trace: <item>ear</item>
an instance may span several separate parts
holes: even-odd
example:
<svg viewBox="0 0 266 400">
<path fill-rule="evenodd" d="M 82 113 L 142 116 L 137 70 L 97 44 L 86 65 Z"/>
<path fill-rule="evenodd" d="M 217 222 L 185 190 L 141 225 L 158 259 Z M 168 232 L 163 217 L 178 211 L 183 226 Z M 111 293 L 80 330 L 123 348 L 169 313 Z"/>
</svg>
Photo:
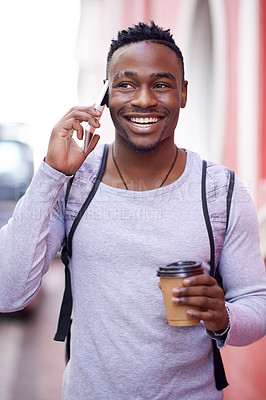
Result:
<svg viewBox="0 0 266 400">
<path fill-rule="evenodd" d="M 182 88 L 181 97 L 181 108 L 184 108 L 186 106 L 187 100 L 187 93 L 188 81 L 184 81 Z"/>
</svg>

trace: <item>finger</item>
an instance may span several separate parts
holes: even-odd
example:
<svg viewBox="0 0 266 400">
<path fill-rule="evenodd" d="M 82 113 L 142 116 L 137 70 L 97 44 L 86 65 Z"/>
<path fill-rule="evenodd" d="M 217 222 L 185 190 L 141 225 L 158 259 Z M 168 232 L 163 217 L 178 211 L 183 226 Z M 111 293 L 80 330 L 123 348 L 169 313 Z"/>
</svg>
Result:
<svg viewBox="0 0 266 400">
<path fill-rule="evenodd" d="M 174 288 L 172 291 L 173 296 L 178 297 L 188 297 L 193 296 L 204 297 L 208 297 L 217 299 L 224 299 L 224 293 L 223 289 L 218 286 L 220 285 L 205 286 L 207 285 L 202 285 L 200 286 L 194 286 L 182 287 Z"/>
<path fill-rule="evenodd" d="M 77 138 L 80 140 L 82 140 L 84 136 L 84 130 L 81 124 L 80 125 L 81 128 L 78 130 L 77 131 Z M 89 131 L 90 139 L 92 135 Z"/>
<path fill-rule="evenodd" d="M 84 135 L 85 135 L 84 140 L 88 141 L 87 142 L 87 143 L 91 143 L 90 142 L 93 136 L 93 131 L 92 133 L 90 129 L 89 131 L 86 127 L 85 131 Z M 83 137 L 79 137 L 79 139 L 81 139 L 84 137 L 82 136 Z M 88 139 L 86 139 L 86 138 L 88 134 Z"/>
<path fill-rule="evenodd" d="M 75 120 L 75 123 L 73 125 L 74 130 L 76 131 L 77 137 L 77 138 L 81 140 L 83 137 L 84 132 L 83 127 L 79 121 Z"/>
<path fill-rule="evenodd" d="M 81 122 L 87 122 L 91 124 L 92 126 L 96 127 L 100 126 L 98 124 L 98 119 L 101 115 L 101 111 L 98 110 L 92 107 L 77 108 L 73 107 L 60 121 L 66 121 L 73 118 Z"/>
<path fill-rule="evenodd" d="M 173 304 L 174 304 L 197 307 L 202 310 L 205 311 L 214 310 L 216 311 L 223 310 L 224 306 L 224 301 L 219 300 L 219 299 L 208 297 L 201 297 L 195 296 L 197 297 L 172 297 L 172 300 Z"/>
<path fill-rule="evenodd" d="M 86 154 L 88 155 L 89 153 L 93 151 L 97 144 L 100 138 L 101 137 L 97 134 L 94 134 L 91 139 L 89 144 L 88 149 Z"/>
<path fill-rule="evenodd" d="M 92 122 L 94 123 L 88 123 L 88 125 L 85 129 L 85 134 L 88 134 L 89 136 L 88 141 L 90 142 L 93 136 L 94 130 L 100 128 L 99 118 L 94 118 L 96 119 Z M 81 135 L 78 135 L 78 139 L 82 140 L 83 139 L 84 131 L 82 128 Z"/>
<path fill-rule="evenodd" d="M 207 274 L 203 274 L 201 275 L 193 276 L 188 278 L 184 278 L 183 282 L 183 286 L 189 286 L 206 285 L 208 286 L 217 285 L 217 281 L 214 278 Z"/>
<path fill-rule="evenodd" d="M 217 331 L 226 329 L 226 326 L 227 328 L 229 322 L 228 317 L 226 312 L 225 314 L 222 310 L 216 311 L 210 310 L 204 311 L 192 309 L 191 309 L 187 311 L 187 315 L 190 317 L 198 319 L 204 321 L 206 329 L 213 331 Z"/>
<path fill-rule="evenodd" d="M 70 119 L 66 121 L 62 121 L 53 129 L 53 133 L 54 133 L 58 132 L 59 136 L 68 137 L 72 137 L 74 131 L 77 131 L 78 135 L 81 136 L 83 135 L 83 128 L 80 122 L 77 120 L 73 118 Z"/>
<path fill-rule="evenodd" d="M 97 109 L 93 106 L 74 106 L 67 112 L 63 118 L 69 116 L 69 115 L 73 116 L 78 115 L 81 113 L 95 115 L 93 116 L 97 116 L 101 115 L 102 111 Z"/>
<path fill-rule="evenodd" d="M 211 310 L 203 311 L 192 309 L 190 310 L 188 310 L 187 313 L 190 317 L 205 321 L 214 321 L 214 320 L 219 318 L 215 312 Z"/>
</svg>

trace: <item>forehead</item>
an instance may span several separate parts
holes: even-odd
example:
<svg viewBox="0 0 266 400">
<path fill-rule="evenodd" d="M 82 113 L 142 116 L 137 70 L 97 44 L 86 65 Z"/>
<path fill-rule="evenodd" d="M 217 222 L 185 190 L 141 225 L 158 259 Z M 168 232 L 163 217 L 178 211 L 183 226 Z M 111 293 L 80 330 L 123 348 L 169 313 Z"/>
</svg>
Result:
<svg viewBox="0 0 266 400">
<path fill-rule="evenodd" d="M 122 47 L 115 51 L 110 61 L 108 71 L 109 79 L 111 78 L 119 72 L 124 71 L 130 71 L 135 72 L 138 74 L 147 72 L 148 74 L 161 72 L 160 73 L 169 72 L 178 79 L 182 77 L 182 69 L 176 53 L 165 45 L 156 43 L 143 41 L 143 42 L 134 43 Z"/>
</svg>

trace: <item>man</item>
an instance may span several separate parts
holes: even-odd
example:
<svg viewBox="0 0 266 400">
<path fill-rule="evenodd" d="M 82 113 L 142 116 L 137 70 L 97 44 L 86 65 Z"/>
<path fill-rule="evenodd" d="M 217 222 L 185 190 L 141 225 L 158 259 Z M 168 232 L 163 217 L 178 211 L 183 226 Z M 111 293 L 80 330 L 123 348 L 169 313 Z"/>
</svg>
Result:
<svg viewBox="0 0 266 400">
<path fill-rule="evenodd" d="M 109 81 L 108 105 L 115 128 L 115 140 L 109 151 L 105 172 L 94 198 L 80 221 L 73 238 L 73 251 L 70 263 L 74 312 L 71 343 L 71 356 L 64 375 L 63 399 L 169 399 L 222 399 L 222 391 L 216 390 L 214 377 L 211 338 L 216 338 L 219 348 L 227 344 L 240 346 L 249 344 L 264 336 L 266 324 L 266 282 L 264 265 L 260 255 L 256 214 L 250 198 L 239 181 L 235 183 L 229 223 L 221 254 L 220 265 L 224 291 L 209 274 L 210 253 L 208 236 L 202 212 L 200 187 L 202 163 L 199 155 L 176 147 L 174 140 L 174 131 L 178 121 L 180 109 L 185 107 L 187 98 L 187 82 L 184 78 L 183 58 L 171 35 L 154 24 L 150 26 L 141 23 L 125 31 L 121 31 L 111 45 L 107 65 L 107 77 Z M 89 122 L 95 129 L 100 126 L 98 119 L 101 113 L 91 107 L 74 107 L 53 128 L 46 157 L 36 174 L 28 191 L 17 207 L 12 220 L 1 232 L 0 307 L 3 312 L 23 308 L 38 292 L 43 274 L 47 271 L 54 256 L 61 247 L 65 236 L 90 190 L 103 150 L 97 143 L 99 135 L 93 136 L 88 152 L 84 154 L 72 137 L 75 130 L 79 140 L 83 138 L 82 122 Z M 167 324 L 161 292 L 158 287 L 157 269 L 175 260 L 202 260 L 205 273 L 186 281 L 183 288 L 173 290 L 173 303 L 200 307 L 198 312 L 189 310 L 188 314 L 201 320 L 199 325 L 184 327 L 172 327 Z M 76 173 L 66 206 L 64 184 Z M 220 192 L 213 190 L 207 194 L 213 200 Z M 217 166 L 216 172 L 227 169 Z"/>
</svg>

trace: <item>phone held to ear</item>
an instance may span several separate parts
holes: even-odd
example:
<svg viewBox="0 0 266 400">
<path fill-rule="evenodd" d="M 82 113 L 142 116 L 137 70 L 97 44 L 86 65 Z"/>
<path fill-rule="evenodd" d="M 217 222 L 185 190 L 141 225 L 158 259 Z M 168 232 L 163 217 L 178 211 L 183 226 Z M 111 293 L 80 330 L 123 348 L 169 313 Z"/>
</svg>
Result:
<svg viewBox="0 0 266 400">
<path fill-rule="evenodd" d="M 98 98 L 96 102 L 95 107 L 98 110 L 103 111 L 104 107 L 106 103 L 105 98 L 107 93 L 108 87 L 108 80 L 106 80 Z M 95 128 L 93 127 L 88 123 L 85 129 L 84 138 L 83 148 L 82 149 L 85 154 L 88 150 Z"/>
</svg>

